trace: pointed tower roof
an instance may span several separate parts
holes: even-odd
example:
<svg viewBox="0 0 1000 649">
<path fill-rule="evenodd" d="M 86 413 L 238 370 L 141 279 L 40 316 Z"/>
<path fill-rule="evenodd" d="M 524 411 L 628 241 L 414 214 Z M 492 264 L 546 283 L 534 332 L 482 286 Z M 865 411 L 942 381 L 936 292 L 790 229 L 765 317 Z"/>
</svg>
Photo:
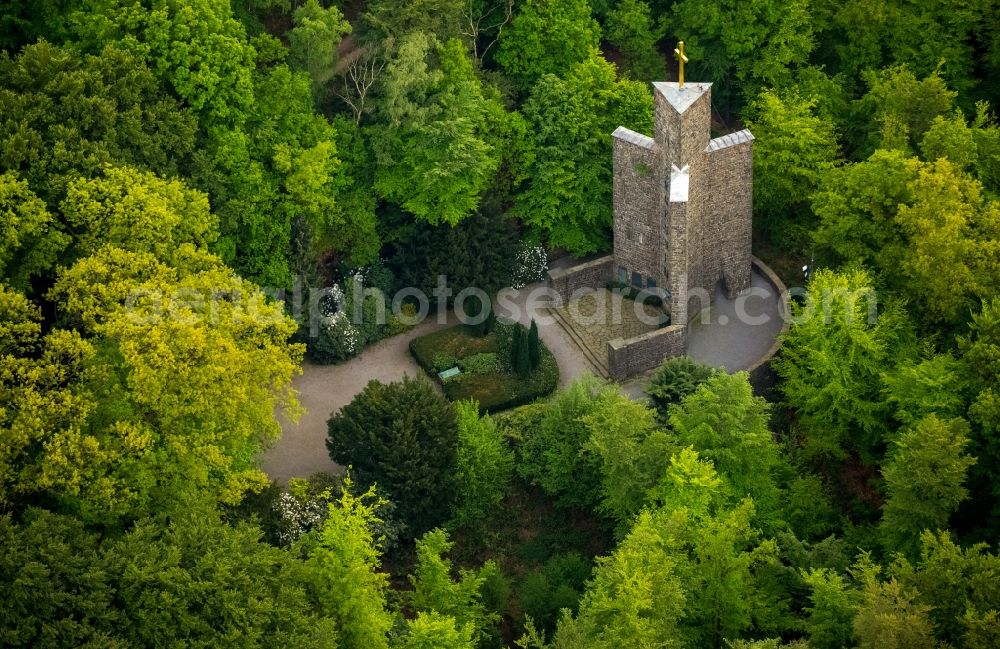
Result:
<svg viewBox="0 0 1000 649">
<path fill-rule="evenodd" d="M 711 89 L 713 83 L 706 83 L 688 82 L 681 88 L 677 82 L 653 82 L 654 89 L 664 97 L 667 101 L 679 114 L 683 114 L 700 97 Z"/>
</svg>

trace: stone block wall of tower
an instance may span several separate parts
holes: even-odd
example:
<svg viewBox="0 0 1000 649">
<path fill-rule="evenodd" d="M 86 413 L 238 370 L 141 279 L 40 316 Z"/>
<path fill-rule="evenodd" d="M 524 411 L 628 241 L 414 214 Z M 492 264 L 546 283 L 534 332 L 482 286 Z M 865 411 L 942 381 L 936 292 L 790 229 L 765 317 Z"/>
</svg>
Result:
<svg viewBox="0 0 1000 649">
<path fill-rule="evenodd" d="M 711 84 L 689 84 L 683 88 L 671 83 L 655 83 L 655 141 L 663 148 L 665 169 L 686 170 L 687 196 L 676 197 L 671 189 L 667 209 L 668 228 L 667 267 L 671 295 L 676 298 L 672 304 L 672 322 L 685 322 L 709 306 L 721 279 L 726 293 L 731 297 L 750 286 L 752 214 L 752 136 L 747 130 L 711 140 Z"/>
<path fill-rule="evenodd" d="M 722 288 L 730 298 L 749 287 L 751 279 L 752 215 L 752 135 L 746 130 L 711 140 L 703 153 L 703 161 L 698 175 L 691 179 L 692 189 L 688 207 L 687 281 L 688 301 L 688 316 L 692 317 L 710 305 L 712 297 L 723 280 Z"/>
<path fill-rule="evenodd" d="M 713 140 L 707 151 L 708 161 L 708 176 L 719 189 L 709 194 L 708 211 L 704 220 L 706 239 L 717 241 L 711 255 L 718 261 L 720 274 L 730 299 L 749 287 L 751 282 L 752 217 L 753 155 L 752 146 L 753 136 L 745 130 Z"/>
<path fill-rule="evenodd" d="M 614 272 L 616 279 L 632 285 L 634 276 L 643 289 L 651 284 L 663 287 L 666 276 L 664 247 L 666 243 L 664 196 L 666 184 L 661 150 L 653 139 L 624 128 L 618 128 L 613 135 L 614 176 L 613 181 L 614 223 L 614 256 L 618 266 Z"/>
<path fill-rule="evenodd" d="M 666 167 L 669 171 L 671 164 L 680 168 L 690 164 L 692 172 L 701 161 L 703 153 L 711 137 L 711 83 L 690 83 L 683 89 L 677 89 L 675 84 L 654 82 L 654 138 L 664 151 Z M 678 102 L 682 110 L 678 111 Z"/>
</svg>

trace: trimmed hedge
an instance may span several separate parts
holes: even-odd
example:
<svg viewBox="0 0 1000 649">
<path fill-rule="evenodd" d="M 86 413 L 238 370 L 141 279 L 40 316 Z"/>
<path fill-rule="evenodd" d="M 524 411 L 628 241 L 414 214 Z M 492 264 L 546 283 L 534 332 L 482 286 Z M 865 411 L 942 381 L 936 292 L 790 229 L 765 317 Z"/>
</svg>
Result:
<svg viewBox="0 0 1000 649">
<path fill-rule="evenodd" d="M 410 341 L 410 351 L 419 365 L 436 381 L 441 384 L 446 397 L 452 401 L 477 399 L 481 412 L 495 412 L 532 402 L 553 392 L 558 385 L 559 371 L 555 358 L 543 342 L 540 346 L 540 361 L 538 369 L 522 379 L 507 368 L 484 371 L 465 372 L 442 383 L 438 378 L 435 361 L 447 356 L 454 358 L 460 367 L 465 359 L 472 359 L 472 365 L 479 364 L 470 357 L 494 354 L 501 358 L 501 338 L 504 334 L 503 328 L 522 325 L 502 324 L 487 336 L 477 337 L 464 325 L 458 325 Z"/>
</svg>

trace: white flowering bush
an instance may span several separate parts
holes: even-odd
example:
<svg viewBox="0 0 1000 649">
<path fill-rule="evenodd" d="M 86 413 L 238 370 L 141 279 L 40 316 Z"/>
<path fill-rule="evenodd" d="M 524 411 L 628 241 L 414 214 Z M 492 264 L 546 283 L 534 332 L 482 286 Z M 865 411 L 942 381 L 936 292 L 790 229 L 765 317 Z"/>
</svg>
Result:
<svg viewBox="0 0 1000 649">
<path fill-rule="evenodd" d="M 359 352 L 364 344 L 363 337 L 357 328 L 351 321 L 347 311 L 347 301 L 341 288 L 334 284 L 330 293 L 321 300 L 318 326 L 316 336 L 309 339 L 307 345 L 310 358 L 315 362 L 322 364 L 331 364 L 351 358 Z"/>
<path fill-rule="evenodd" d="M 512 272 L 511 286 L 516 289 L 520 289 L 526 285 L 544 280 L 548 269 L 548 262 L 546 253 L 542 245 L 523 242 L 519 248 Z"/>
<path fill-rule="evenodd" d="M 279 520 L 278 528 L 276 532 L 278 542 L 283 546 L 289 545 L 298 540 L 301 536 L 320 525 L 328 514 L 329 493 L 306 499 L 301 499 L 287 492 L 282 492 L 273 506 Z"/>
<path fill-rule="evenodd" d="M 348 476 L 341 478 L 328 474 L 315 474 L 310 479 L 290 478 L 286 491 L 282 491 L 270 504 L 265 527 L 269 540 L 286 548 L 311 531 L 320 528 L 329 515 L 330 507 L 338 502 L 345 488 L 366 501 L 368 496 L 353 488 Z M 382 497 L 370 502 L 375 508 L 376 517 L 369 523 L 369 529 L 374 538 L 381 539 L 383 550 L 387 551 L 395 547 L 406 526 L 395 515 L 395 504 Z"/>
</svg>

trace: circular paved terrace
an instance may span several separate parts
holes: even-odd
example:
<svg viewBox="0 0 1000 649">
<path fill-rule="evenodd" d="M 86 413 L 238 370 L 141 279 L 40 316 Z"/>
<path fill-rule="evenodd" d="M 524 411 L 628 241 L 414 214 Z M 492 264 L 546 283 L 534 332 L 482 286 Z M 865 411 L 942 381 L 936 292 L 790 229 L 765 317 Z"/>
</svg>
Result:
<svg viewBox="0 0 1000 649">
<path fill-rule="evenodd" d="M 688 355 L 699 362 L 715 367 L 721 367 L 730 372 L 752 369 L 762 359 L 770 355 L 776 339 L 785 324 L 784 313 L 780 291 L 783 287 L 777 289 L 768 277 L 755 266 L 753 270 L 751 288 L 745 293 L 730 301 L 723 292 L 718 291 L 711 307 L 695 317 L 689 325 L 688 338 Z"/>
</svg>

